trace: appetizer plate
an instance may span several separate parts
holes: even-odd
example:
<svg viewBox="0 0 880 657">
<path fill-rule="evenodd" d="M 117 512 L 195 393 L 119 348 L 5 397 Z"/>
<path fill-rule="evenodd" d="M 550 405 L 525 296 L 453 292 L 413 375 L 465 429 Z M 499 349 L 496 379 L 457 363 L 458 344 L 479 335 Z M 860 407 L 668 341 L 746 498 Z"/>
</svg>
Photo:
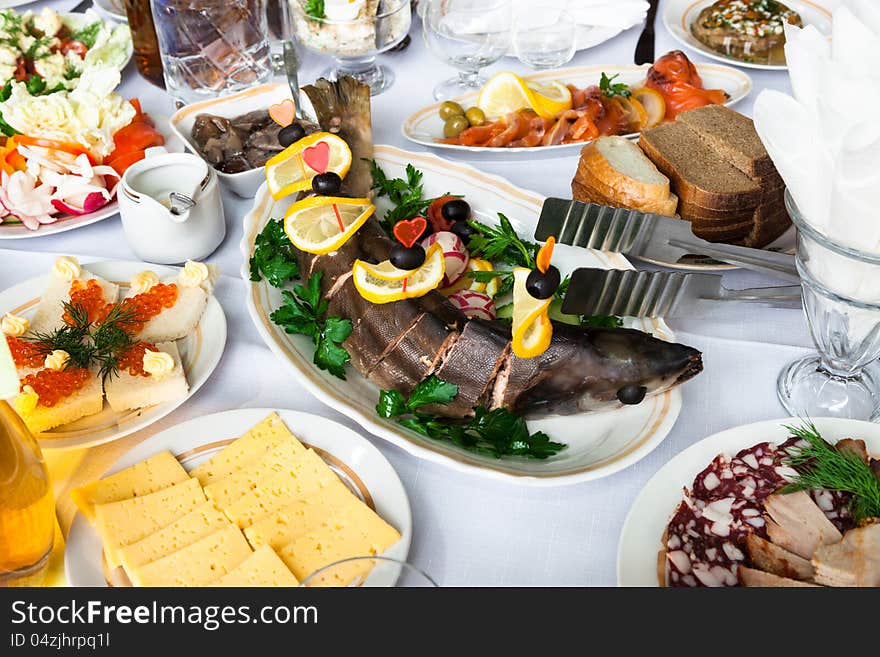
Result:
<svg viewBox="0 0 880 657">
<path fill-rule="evenodd" d="M 37 238 L 65 232 L 93 224 L 117 215 L 119 211 L 119 204 L 116 199 L 92 213 L 80 215 L 61 215 L 55 223 L 42 225 L 36 230 L 31 230 L 21 223 L 12 223 L 7 221 L 0 224 L 0 241 L 5 240 Z M 165 137 L 165 148 L 171 152 L 185 152 L 185 143 L 180 140 L 171 128 L 167 118 L 158 111 L 152 111 L 147 107 L 144 111 L 154 120 L 157 128 Z"/>
<path fill-rule="evenodd" d="M 123 413 L 114 413 L 105 402 L 102 412 L 37 435 L 42 449 L 76 449 L 93 446 L 116 440 L 148 426 L 166 416 L 194 395 L 208 379 L 219 362 L 225 347 L 227 332 L 226 319 L 222 307 L 212 294 L 196 332 L 177 342 L 189 386 L 189 392 L 183 399 Z M 8 312 L 32 319 L 48 280 L 46 275 L 27 280 L 0 293 L 0 316 Z M 82 265 L 86 270 L 118 284 L 126 292 L 132 276 L 148 267 L 144 263 L 120 261 L 101 261 Z M 149 268 L 162 278 L 176 274 L 176 268 L 150 264 Z"/>
<path fill-rule="evenodd" d="M 438 113 L 442 102 L 438 102 L 423 108 L 412 115 L 403 124 L 401 130 L 404 137 L 415 143 L 440 150 L 449 155 L 466 155 L 468 159 L 505 159 L 527 154 L 532 158 L 554 158 L 577 155 L 583 147 L 585 142 L 536 147 L 478 147 L 438 143 L 434 140 L 443 136 L 443 122 Z M 650 65 L 629 66 L 599 65 L 549 70 L 525 76 L 526 80 L 537 82 L 561 81 L 582 88 L 597 84 L 603 72 L 610 76 L 619 75 L 616 81 L 633 85 L 644 81 Z M 745 98 L 752 90 L 752 80 L 746 73 L 730 67 L 715 64 L 695 63 L 706 89 L 723 89 L 729 96 L 728 106 L 733 105 Z M 454 99 L 466 108 L 475 104 L 480 92 L 476 91 Z M 637 134 L 625 135 L 630 138 L 637 138 Z"/>
<path fill-rule="evenodd" d="M 791 436 L 784 425 L 797 425 L 803 422 L 801 418 L 785 418 L 735 427 L 710 436 L 691 446 L 672 459 L 649 480 L 634 502 L 626 518 L 618 544 L 617 579 L 619 586 L 658 587 L 658 553 L 661 548 L 661 538 L 676 507 L 681 502 L 683 488 L 691 486 L 697 474 L 706 468 L 716 455 L 723 453 L 731 455 L 761 442 L 783 443 Z M 847 437 L 865 440 L 869 454 L 880 455 L 880 425 L 856 420 L 833 418 L 812 418 L 824 439 L 832 443 Z"/>
<path fill-rule="evenodd" d="M 407 494 L 396 472 L 380 451 L 367 440 L 349 428 L 320 416 L 288 410 L 277 410 L 278 414 L 292 432 L 305 444 L 315 449 L 351 490 L 401 533 L 401 539 L 383 555 L 406 562 L 412 537 L 412 518 Z M 276 409 L 238 409 L 203 416 L 172 427 L 153 436 L 138 445 L 117 462 L 106 474 L 111 474 L 143 460 L 163 450 L 171 450 L 187 470 L 192 470 L 263 419 Z M 85 518 L 79 512 L 71 525 L 65 555 L 65 573 L 70 586 L 108 587 L 102 562 L 102 547 L 100 538 Z M 395 582 L 375 579 L 369 585 L 390 586 Z M 379 577 L 396 579 L 395 573 L 380 569 Z"/>
<path fill-rule="evenodd" d="M 559 486 L 605 477 L 638 461 L 656 447 L 670 431 L 682 408 L 680 389 L 647 399 L 641 404 L 612 411 L 543 419 L 528 423 L 532 431 L 543 430 L 553 439 L 566 443 L 568 448 L 545 460 L 518 458 L 499 459 L 470 452 L 443 441 L 434 441 L 401 427 L 396 421 L 382 419 L 374 412 L 380 389 L 350 368 L 344 381 L 317 369 L 312 362 L 314 349 L 310 338 L 288 335 L 269 319 L 270 313 L 282 304 L 280 291 L 264 282 L 248 283 L 246 304 L 261 336 L 282 362 L 288 363 L 297 380 L 324 403 L 351 417 L 368 431 L 418 456 L 463 471 L 531 486 Z M 431 154 L 407 152 L 384 144 L 374 148 L 374 158 L 390 177 L 404 176 L 407 163 L 424 172 L 425 194 L 430 197 L 448 192 L 464 195 L 481 222 L 497 224 L 497 211 L 505 214 L 522 237 L 532 238 L 544 197 L 518 188 L 504 179 L 483 173 L 468 165 L 445 161 Z M 294 197 L 274 202 L 264 184 L 257 193 L 253 210 L 244 219 L 242 278 L 249 282 L 249 261 L 256 237 L 270 218 L 281 218 Z M 564 275 L 580 266 L 623 269 L 632 269 L 632 265 L 621 255 L 558 245 L 553 259 Z M 672 331 L 661 320 L 634 320 L 627 325 L 672 340 Z M 376 213 L 385 212 L 381 204 Z"/>
<path fill-rule="evenodd" d="M 787 70 L 787 65 L 747 62 L 725 55 L 710 48 L 697 39 L 691 32 L 691 26 L 703 9 L 713 4 L 715 0 L 668 0 L 664 3 L 663 24 L 674 39 L 684 46 L 715 60 L 737 66 L 765 70 Z M 822 34 L 831 37 L 831 10 L 819 2 L 808 0 L 783 0 L 783 4 L 799 13 L 805 25 L 813 25 Z"/>
</svg>

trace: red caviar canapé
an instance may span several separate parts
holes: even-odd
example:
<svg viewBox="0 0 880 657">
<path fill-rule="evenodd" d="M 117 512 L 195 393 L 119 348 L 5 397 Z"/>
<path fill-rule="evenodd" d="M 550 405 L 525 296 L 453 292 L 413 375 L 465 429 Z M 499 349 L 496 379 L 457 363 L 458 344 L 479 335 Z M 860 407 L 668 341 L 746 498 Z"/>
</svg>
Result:
<svg viewBox="0 0 880 657">
<path fill-rule="evenodd" d="M 69 290 L 70 304 L 84 309 L 88 313 L 89 322 L 96 322 L 105 318 L 110 306 L 104 296 L 104 292 L 99 283 L 94 279 L 90 279 L 85 284 L 79 280 L 74 280 Z M 68 311 L 64 311 L 63 320 L 68 325 L 73 325 L 73 320 Z"/>
<path fill-rule="evenodd" d="M 160 283 L 152 287 L 148 291 L 122 301 L 121 305 L 124 310 L 133 311 L 134 321 L 126 324 L 126 329 L 133 334 L 139 333 L 143 328 L 146 322 L 160 314 L 163 310 L 173 307 L 177 301 L 179 292 L 177 285 L 173 283 L 168 284 Z"/>
<path fill-rule="evenodd" d="M 45 354 L 34 344 L 13 336 L 5 336 L 13 358 L 14 363 L 17 368 L 39 368 L 43 366 L 45 359 Z"/>
<path fill-rule="evenodd" d="M 72 395 L 85 386 L 92 376 L 89 370 L 80 368 L 69 367 L 62 370 L 45 369 L 25 377 L 21 382 L 21 389 L 28 385 L 32 387 L 39 397 L 39 404 L 46 407 L 52 407 L 62 400 Z"/>
<path fill-rule="evenodd" d="M 143 359 L 144 355 L 147 351 L 158 352 L 158 348 L 151 344 L 144 342 L 137 342 L 120 355 L 117 362 L 119 371 L 128 373 L 133 376 L 140 376 L 149 377 L 151 375 L 143 370 Z"/>
</svg>

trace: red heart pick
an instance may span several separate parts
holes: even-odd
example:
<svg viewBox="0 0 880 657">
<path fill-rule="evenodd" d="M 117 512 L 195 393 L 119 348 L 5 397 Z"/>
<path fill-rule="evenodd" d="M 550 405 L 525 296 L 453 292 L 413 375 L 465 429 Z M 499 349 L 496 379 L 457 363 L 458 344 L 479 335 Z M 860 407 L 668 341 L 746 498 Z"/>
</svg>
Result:
<svg viewBox="0 0 880 657">
<path fill-rule="evenodd" d="M 306 165 L 318 173 L 323 173 L 327 171 L 329 161 L 330 145 L 326 142 L 319 142 L 314 146 L 307 148 L 303 151 L 302 158 Z"/>
<path fill-rule="evenodd" d="M 424 217 L 418 216 L 408 220 L 401 220 L 394 225 L 393 232 L 399 242 L 408 248 L 412 247 L 423 233 L 427 226 L 427 222 Z"/>
</svg>

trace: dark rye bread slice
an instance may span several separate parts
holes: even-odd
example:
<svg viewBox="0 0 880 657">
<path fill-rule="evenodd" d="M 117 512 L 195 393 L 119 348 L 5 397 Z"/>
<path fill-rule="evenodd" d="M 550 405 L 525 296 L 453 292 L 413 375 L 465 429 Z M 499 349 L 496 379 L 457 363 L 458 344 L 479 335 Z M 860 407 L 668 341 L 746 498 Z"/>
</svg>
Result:
<svg viewBox="0 0 880 657">
<path fill-rule="evenodd" d="M 792 222 L 786 210 L 782 209 L 766 213 L 762 209 L 756 217 L 755 224 L 749 235 L 733 243 L 754 248 L 761 248 L 773 242 L 789 230 L 792 226 Z"/>
<path fill-rule="evenodd" d="M 682 122 L 674 121 L 643 132 L 638 143 L 646 154 L 671 181 L 674 193 L 684 202 L 718 210 L 755 210 L 761 199 L 761 186 L 734 166 L 725 161 L 692 130 Z"/>
<path fill-rule="evenodd" d="M 746 239 L 753 229 L 754 222 L 751 217 L 749 220 L 738 224 L 734 224 L 718 227 L 705 227 L 691 222 L 692 232 L 698 237 L 707 241 L 714 242 L 729 242 Z"/>
<path fill-rule="evenodd" d="M 776 169 L 769 155 L 755 130 L 753 120 L 723 105 L 707 105 L 678 115 L 677 120 L 683 122 L 695 132 L 714 150 L 723 158 L 751 177 L 758 178 L 777 173 Z"/>
</svg>

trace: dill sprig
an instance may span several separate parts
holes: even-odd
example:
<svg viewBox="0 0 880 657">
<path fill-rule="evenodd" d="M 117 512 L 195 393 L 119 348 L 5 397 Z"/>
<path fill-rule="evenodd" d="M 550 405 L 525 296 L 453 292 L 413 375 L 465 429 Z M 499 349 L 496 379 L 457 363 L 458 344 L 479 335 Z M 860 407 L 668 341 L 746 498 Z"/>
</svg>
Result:
<svg viewBox="0 0 880 657">
<path fill-rule="evenodd" d="M 792 435 L 808 443 L 807 446 L 797 448 L 784 461 L 798 472 L 798 476 L 789 485 L 784 488 L 782 492 L 794 492 L 800 490 L 833 490 L 854 494 L 851 509 L 854 520 L 858 523 L 867 518 L 880 517 L 880 482 L 871 469 L 857 454 L 847 451 L 841 451 L 824 440 L 812 422 L 806 422 L 802 427 L 786 426 Z"/>
<path fill-rule="evenodd" d="M 63 302 L 65 315 L 68 319 L 64 326 L 51 332 L 38 332 L 26 339 L 36 347 L 38 353 L 47 356 L 56 350 L 63 350 L 69 354 L 68 367 L 87 368 L 92 364 L 95 353 L 95 348 L 90 339 L 90 333 L 92 325 L 87 310 L 79 304 L 74 305 L 69 302 Z"/>
<path fill-rule="evenodd" d="M 94 359 L 99 366 L 102 381 L 117 374 L 119 358 L 124 352 L 134 344 L 133 333 L 131 325 L 137 321 L 134 311 L 121 305 L 117 304 L 110 311 L 102 322 L 97 325 L 91 335 L 93 346 L 95 350 Z"/>
</svg>

